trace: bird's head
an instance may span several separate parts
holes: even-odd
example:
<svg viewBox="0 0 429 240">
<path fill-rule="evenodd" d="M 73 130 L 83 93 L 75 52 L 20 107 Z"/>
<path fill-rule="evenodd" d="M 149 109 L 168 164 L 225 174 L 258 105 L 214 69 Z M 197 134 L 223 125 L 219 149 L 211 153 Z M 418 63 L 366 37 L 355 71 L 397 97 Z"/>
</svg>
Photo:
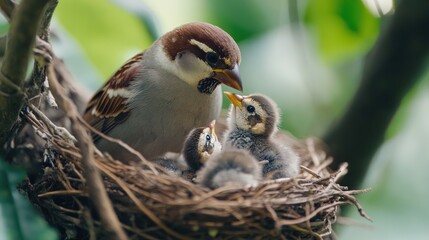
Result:
<svg viewBox="0 0 429 240">
<path fill-rule="evenodd" d="M 240 79 L 238 67 L 240 63 L 241 57 L 239 47 L 230 35 L 218 27 L 207 23 L 196 22 L 198 23 L 189 23 L 178 27 L 162 36 L 159 41 L 163 49 L 164 57 L 168 59 L 163 67 L 168 70 L 190 85 L 197 88 L 199 92 L 206 94 L 211 94 L 220 83 L 222 83 L 235 89 L 242 91 L 242 84 Z"/>
<path fill-rule="evenodd" d="M 220 152 L 221 148 L 221 145 L 219 141 L 215 132 L 215 121 L 212 121 L 208 127 L 201 127 L 193 129 L 189 134 L 185 141 L 184 146 L 183 154 L 185 159 L 188 164 L 192 169 L 197 170 L 201 168 L 213 154 Z"/>
<path fill-rule="evenodd" d="M 228 99 L 231 101 L 232 105 L 230 112 L 229 120 L 231 124 L 235 127 L 248 131 L 255 135 L 262 135 L 269 136 L 273 134 L 276 130 L 279 119 L 279 112 L 275 103 L 271 99 L 266 96 L 258 94 L 254 94 L 247 96 L 242 96 L 234 93 L 228 92 L 224 92 Z"/>
</svg>

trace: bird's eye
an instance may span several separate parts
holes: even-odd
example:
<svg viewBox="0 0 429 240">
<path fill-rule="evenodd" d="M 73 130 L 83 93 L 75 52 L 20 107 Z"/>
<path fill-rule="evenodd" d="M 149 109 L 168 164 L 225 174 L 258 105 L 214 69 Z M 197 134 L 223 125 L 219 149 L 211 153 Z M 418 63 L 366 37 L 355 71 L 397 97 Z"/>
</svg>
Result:
<svg viewBox="0 0 429 240">
<path fill-rule="evenodd" d="M 208 133 L 206 136 L 206 141 L 210 141 L 211 139 L 211 137 Z"/>
<path fill-rule="evenodd" d="M 216 64 L 218 62 L 219 58 L 218 54 L 214 52 L 208 52 L 206 55 L 206 59 L 209 64 Z"/>
<path fill-rule="evenodd" d="M 247 108 L 246 108 L 249 113 L 251 113 L 255 112 L 255 107 L 251 105 L 248 105 Z"/>
</svg>

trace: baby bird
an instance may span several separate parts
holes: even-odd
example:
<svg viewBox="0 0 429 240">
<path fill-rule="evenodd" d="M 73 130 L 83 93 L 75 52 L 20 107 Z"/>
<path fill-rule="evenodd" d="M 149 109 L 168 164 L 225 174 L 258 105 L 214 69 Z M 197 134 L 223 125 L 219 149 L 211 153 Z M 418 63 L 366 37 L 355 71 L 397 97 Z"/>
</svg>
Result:
<svg viewBox="0 0 429 240">
<path fill-rule="evenodd" d="M 202 127 L 193 129 L 186 138 L 182 152 L 184 158 L 190 170 L 197 171 L 206 163 L 210 156 L 221 151 L 221 145 L 219 141 L 215 132 L 215 120 L 213 120 L 208 127 Z"/>
<path fill-rule="evenodd" d="M 293 177 L 299 173 L 299 164 L 300 160 L 296 153 L 285 144 L 281 144 L 275 140 L 273 136 L 276 131 L 279 120 L 279 114 L 276 104 L 266 96 L 258 94 L 254 94 L 247 96 L 243 96 L 228 92 L 224 92 L 233 105 L 230 110 L 228 121 L 228 129 L 225 133 L 224 140 L 224 147 L 233 147 L 241 149 L 246 149 L 259 161 L 268 161 L 263 167 L 263 176 L 274 179 L 278 178 Z"/>
<path fill-rule="evenodd" d="M 230 184 L 239 187 L 255 186 L 261 178 L 262 172 L 261 166 L 255 158 L 246 150 L 233 148 L 222 151 L 221 153 L 214 155 L 209 159 L 201 170 L 197 174 L 197 182 L 201 185 L 213 189 L 221 187 Z"/>
<path fill-rule="evenodd" d="M 205 163 L 211 155 L 220 152 L 221 148 L 221 145 L 215 133 L 215 121 L 212 121 L 208 127 L 202 127 L 194 128 L 188 135 L 185 140 L 184 146 L 181 154 L 169 152 L 159 159 L 155 160 L 155 162 L 165 168 L 169 172 L 177 176 L 181 176 L 189 180 L 191 180 L 195 174 Z"/>
</svg>

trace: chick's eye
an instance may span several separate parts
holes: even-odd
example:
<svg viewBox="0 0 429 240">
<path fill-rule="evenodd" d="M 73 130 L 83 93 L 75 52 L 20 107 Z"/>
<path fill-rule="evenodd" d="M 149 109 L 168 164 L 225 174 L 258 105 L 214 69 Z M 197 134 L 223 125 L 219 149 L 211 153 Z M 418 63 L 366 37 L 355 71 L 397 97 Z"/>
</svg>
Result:
<svg viewBox="0 0 429 240">
<path fill-rule="evenodd" d="M 206 59 L 209 64 L 216 64 L 218 62 L 219 58 L 218 54 L 217 54 L 214 52 L 208 52 L 206 55 Z"/>
<path fill-rule="evenodd" d="M 247 108 L 246 108 L 249 113 L 251 113 L 255 112 L 255 107 L 251 105 L 248 105 Z"/>
<path fill-rule="evenodd" d="M 210 141 L 211 140 L 211 136 L 210 135 L 206 135 L 206 141 Z"/>
</svg>

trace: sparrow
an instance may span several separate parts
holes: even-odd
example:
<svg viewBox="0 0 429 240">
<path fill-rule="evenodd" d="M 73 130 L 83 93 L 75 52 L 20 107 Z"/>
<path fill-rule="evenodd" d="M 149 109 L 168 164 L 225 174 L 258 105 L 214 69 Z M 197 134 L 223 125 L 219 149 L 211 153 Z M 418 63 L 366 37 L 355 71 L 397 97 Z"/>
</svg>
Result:
<svg viewBox="0 0 429 240">
<path fill-rule="evenodd" d="M 199 170 L 207 161 L 212 155 L 220 152 L 222 147 L 219 141 L 215 132 L 215 125 L 217 121 L 213 120 L 208 127 L 201 127 L 193 129 L 189 134 L 185 141 L 184 146 L 182 152 L 184 158 L 189 168 L 190 169 L 195 172 Z"/>
<path fill-rule="evenodd" d="M 221 152 L 221 145 L 215 132 L 215 126 L 216 122 L 214 119 L 209 126 L 195 128 L 190 132 L 186 138 L 181 154 L 169 152 L 162 157 L 155 160 L 155 162 L 165 168 L 169 172 L 177 176 L 181 176 L 187 179 L 192 178 L 195 174 L 207 161 L 211 155 Z"/>
<path fill-rule="evenodd" d="M 196 22 L 180 26 L 162 36 L 143 52 L 136 55 L 123 65 L 95 94 L 89 102 L 83 114 L 83 118 L 94 128 L 107 135 L 121 140 L 140 152 L 146 159 L 154 159 L 166 152 L 179 152 L 187 135 L 194 127 L 205 126 L 212 120 L 218 117 L 221 110 L 222 100 L 221 83 L 241 91 L 242 87 L 238 68 L 241 57 L 239 47 L 230 35 L 218 27 L 207 23 Z M 121 147 L 102 138 L 98 134 L 93 134 L 93 140 L 99 149 L 110 154 L 114 158 L 126 162 L 136 158 Z"/>
<path fill-rule="evenodd" d="M 296 153 L 284 143 L 279 141 L 273 137 L 277 130 L 277 126 L 279 121 L 279 112 L 276 104 L 269 97 L 259 94 L 254 94 L 247 96 L 243 96 L 229 92 L 225 92 L 225 94 L 232 104 L 229 112 L 228 121 L 228 128 L 224 136 L 223 147 L 233 147 L 241 149 L 246 149 L 259 161 L 268 161 L 263 167 L 263 177 L 272 179 L 296 176 L 299 172 L 299 167 L 300 159 Z"/>
<path fill-rule="evenodd" d="M 261 178 L 262 174 L 261 166 L 255 158 L 246 150 L 234 148 L 228 148 L 217 154 L 214 154 L 197 174 L 196 180 L 199 185 L 213 189 L 224 186 L 228 184 L 237 186 L 238 187 L 247 187 L 256 186 Z"/>
</svg>

